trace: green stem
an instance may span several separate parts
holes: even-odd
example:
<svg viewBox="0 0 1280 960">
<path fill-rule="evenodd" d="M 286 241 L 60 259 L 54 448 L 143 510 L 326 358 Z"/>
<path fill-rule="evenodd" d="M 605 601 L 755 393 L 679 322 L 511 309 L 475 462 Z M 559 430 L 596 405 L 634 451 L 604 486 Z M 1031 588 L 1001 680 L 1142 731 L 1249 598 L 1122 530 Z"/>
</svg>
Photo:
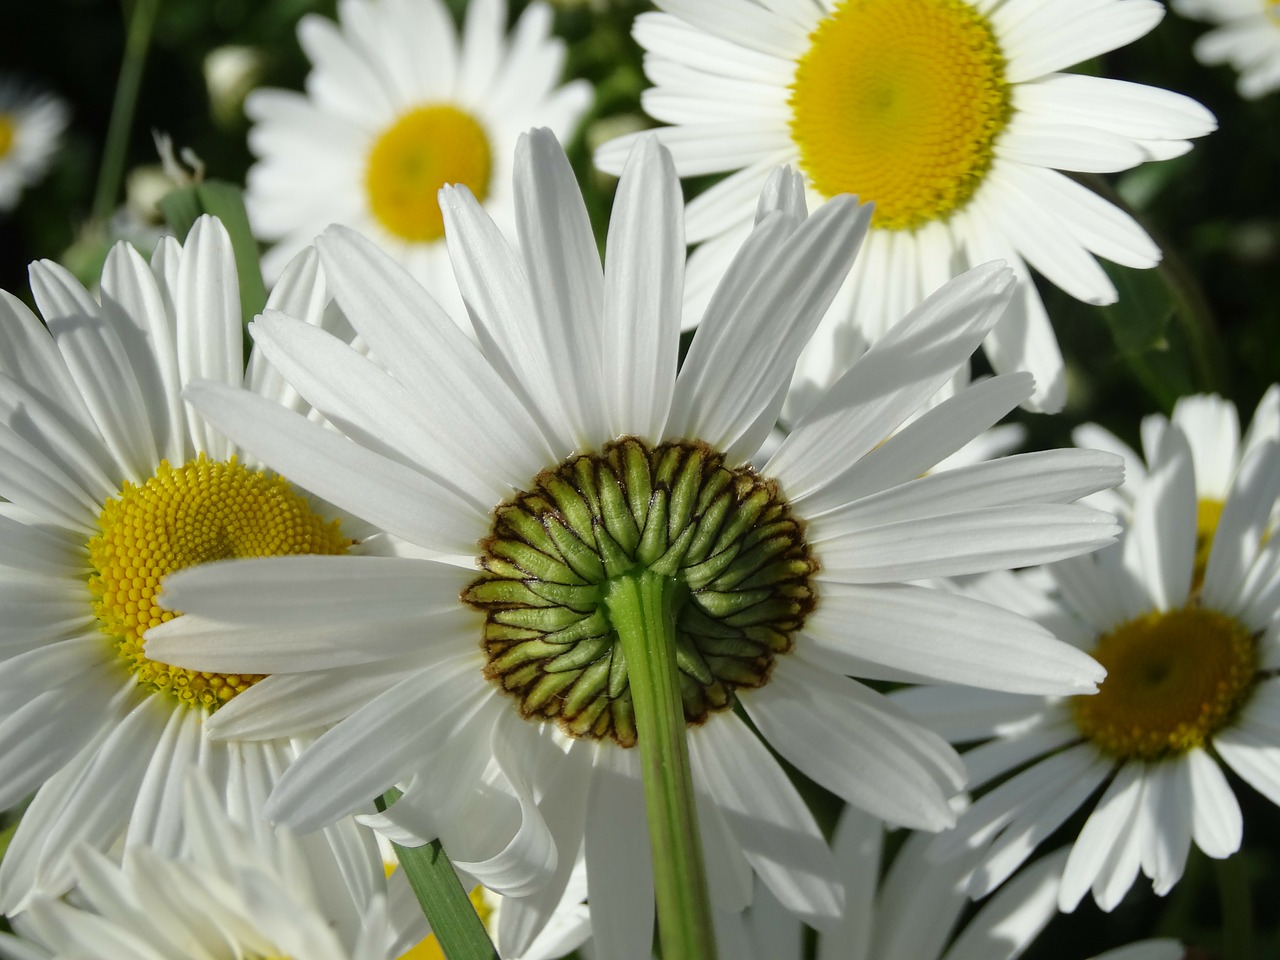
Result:
<svg viewBox="0 0 1280 960">
<path fill-rule="evenodd" d="M 1133 217 L 1154 241 L 1161 251 L 1161 260 L 1155 269 L 1178 304 L 1174 314 L 1187 342 L 1198 390 L 1205 392 L 1221 392 L 1227 384 L 1225 352 L 1212 310 L 1197 280 L 1175 249 L 1158 230 L 1123 198 L 1110 182 L 1100 175 L 1092 174 L 1078 177 L 1109 201 Z"/>
<path fill-rule="evenodd" d="M 673 578 L 646 570 L 613 578 L 604 601 L 627 661 L 642 766 L 645 801 L 650 838 L 661 953 L 664 960 L 714 960 L 716 954 L 706 873 L 701 848 L 686 735 L 686 722 L 676 666 L 674 600 L 677 584 Z"/>
<path fill-rule="evenodd" d="M 437 942 L 447 960 L 498 960 L 498 955 L 479 916 L 438 839 L 423 846 L 409 847 L 393 844 L 398 859 L 430 925 Z M 400 791 L 392 789 L 376 801 L 378 808 L 383 811 L 400 796 Z"/>
<path fill-rule="evenodd" d="M 1246 960 L 1254 956 L 1251 896 L 1244 854 L 1238 852 L 1228 858 L 1215 863 L 1224 929 L 1224 956 Z"/>
<path fill-rule="evenodd" d="M 92 220 L 99 224 L 105 224 L 115 208 L 123 179 L 127 147 L 151 36 L 161 0 L 136 0 L 129 20 L 124 55 L 117 83 L 102 161 L 93 201 Z"/>
</svg>

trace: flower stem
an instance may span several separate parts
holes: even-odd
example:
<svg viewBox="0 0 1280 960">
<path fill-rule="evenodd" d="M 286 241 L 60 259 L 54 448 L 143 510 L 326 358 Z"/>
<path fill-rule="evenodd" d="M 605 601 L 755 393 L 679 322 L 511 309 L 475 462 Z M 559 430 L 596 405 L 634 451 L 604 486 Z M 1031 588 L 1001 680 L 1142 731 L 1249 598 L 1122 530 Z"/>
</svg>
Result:
<svg viewBox="0 0 1280 960">
<path fill-rule="evenodd" d="M 666 960 L 714 960 L 716 955 L 707 882 L 700 840 L 686 736 L 686 724 L 676 665 L 674 595 L 679 586 L 674 579 L 646 569 L 612 579 L 604 600 L 627 662 L 641 759 L 662 957 Z"/>
<path fill-rule="evenodd" d="M 92 207 L 92 220 L 104 225 L 114 211 L 123 178 L 127 148 L 150 39 L 161 0 L 136 0 L 129 18 L 124 55 L 116 87 L 106 140 Z"/>
<path fill-rule="evenodd" d="M 399 862 L 431 927 L 437 943 L 447 960 L 498 960 L 498 955 L 466 891 L 463 887 L 439 840 L 434 840 L 424 846 L 410 847 L 393 844 Z M 399 798 L 400 792 L 394 788 L 375 801 L 380 811 Z"/>
<path fill-rule="evenodd" d="M 1224 956 L 1246 960 L 1253 956 L 1253 928 L 1251 895 L 1244 853 L 1238 852 L 1229 857 L 1215 862 L 1220 902 L 1223 917 L 1224 935 Z"/>
</svg>

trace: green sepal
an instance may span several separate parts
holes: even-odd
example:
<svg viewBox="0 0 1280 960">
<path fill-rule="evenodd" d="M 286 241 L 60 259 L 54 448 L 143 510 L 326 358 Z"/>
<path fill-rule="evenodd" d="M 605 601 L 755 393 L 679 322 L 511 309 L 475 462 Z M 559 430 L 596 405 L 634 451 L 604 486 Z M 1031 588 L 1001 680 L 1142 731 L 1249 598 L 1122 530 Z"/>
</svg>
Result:
<svg viewBox="0 0 1280 960">
<path fill-rule="evenodd" d="M 637 548 L 636 557 L 641 566 L 648 567 L 658 559 L 667 549 L 667 530 L 668 498 L 666 490 L 658 489 L 652 496 L 648 513 L 648 519 L 643 529 L 640 543 Z"/>
<path fill-rule="evenodd" d="M 605 570 L 600 557 L 596 550 L 558 522 L 552 519 L 547 525 L 547 529 L 558 548 L 565 562 L 584 582 L 597 583 L 605 579 Z M 588 527 L 588 537 L 592 533 Z"/>
<path fill-rule="evenodd" d="M 503 539 L 491 543 L 488 548 L 491 557 L 499 557 L 512 561 L 514 574 L 502 571 L 490 564 L 491 571 L 500 576 L 513 576 L 517 579 L 531 577 L 544 581 L 564 584 L 583 585 L 590 582 L 572 570 L 569 565 L 520 541 Z"/>
<path fill-rule="evenodd" d="M 615 641 L 613 635 L 609 634 L 584 640 L 576 644 L 569 650 L 553 658 L 545 663 L 544 668 L 548 673 L 552 673 L 586 668 L 590 664 L 607 654 Z"/>
</svg>

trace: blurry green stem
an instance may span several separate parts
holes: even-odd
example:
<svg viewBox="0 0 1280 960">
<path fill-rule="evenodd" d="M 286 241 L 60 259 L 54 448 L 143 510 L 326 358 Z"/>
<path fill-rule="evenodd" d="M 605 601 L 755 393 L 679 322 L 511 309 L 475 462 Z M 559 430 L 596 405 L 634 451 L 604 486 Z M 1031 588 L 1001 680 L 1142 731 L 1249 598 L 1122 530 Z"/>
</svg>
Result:
<svg viewBox="0 0 1280 960">
<path fill-rule="evenodd" d="M 438 839 L 424 846 L 414 847 L 394 846 L 397 857 L 431 927 L 437 943 L 447 960 L 498 960 L 498 955 L 479 916 Z M 384 810 L 401 795 L 394 787 L 376 801 L 379 810 Z"/>
<path fill-rule="evenodd" d="M 1188 344 L 1197 389 L 1203 392 L 1222 392 L 1226 385 L 1226 367 L 1224 350 L 1213 314 L 1199 284 L 1177 252 L 1138 212 L 1131 207 L 1107 180 L 1097 175 L 1081 175 L 1083 179 L 1096 191 L 1134 218 L 1153 239 L 1161 251 L 1161 259 L 1156 269 L 1179 306 L 1174 312 Z"/>
<path fill-rule="evenodd" d="M 1223 955 L 1238 960 L 1249 960 L 1254 956 L 1251 897 L 1244 854 L 1239 851 L 1226 859 L 1215 862 L 1224 930 Z"/>
<path fill-rule="evenodd" d="M 104 225 L 116 206 L 123 179 L 127 148 L 147 53 L 159 6 L 161 0 L 135 0 L 129 19 L 124 55 L 119 75 L 92 207 L 92 221 Z"/>
<path fill-rule="evenodd" d="M 634 708 L 650 842 L 662 960 L 714 960 L 716 954 L 706 873 L 701 847 L 686 734 L 686 722 L 676 665 L 674 598 L 677 583 L 670 577 L 646 570 L 613 578 L 604 601 L 626 659 Z"/>
</svg>

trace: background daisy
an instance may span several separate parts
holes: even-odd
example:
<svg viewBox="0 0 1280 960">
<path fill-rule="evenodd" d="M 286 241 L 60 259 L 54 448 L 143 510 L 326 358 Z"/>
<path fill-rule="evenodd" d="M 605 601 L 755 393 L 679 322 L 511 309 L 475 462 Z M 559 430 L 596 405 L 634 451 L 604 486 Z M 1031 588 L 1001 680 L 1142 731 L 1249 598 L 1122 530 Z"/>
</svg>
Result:
<svg viewBox="0 0 1280 960">
<path fill-rule="evenodd" d="M 252 786 L 242 781 L 240 795 L 224 796 L 200 772 L 185 781 L 183 818 L 189 827 L 181 851 L 163 856 L 147 846 L 130 848 L 119 865 L 87 845 L 71 853 L 78 890 L 73 902 L 40 897 L 16 920 L 21 939 L 0 934 L 0 955 L 10 960 L 28 960 L 70 956 L 108 960 L 218 960 L 249 957 L 304 957 L 308 960 L 394 960 L 422 938 L 426 927 L 407 883 L 395 883 L 390 899 L 375 846 L 347 850 L 339 862 L 329 846 L 269 826 L 256 815 Z"/>
<path fill-rule="evenodd" d="M 230 556 L 261 556 L 284 552 L 377 552 L 389 548 L 375 530 L 303 495 L 247 458 L 179 398 L 184 384 L 197 378 L 242 385 L 304 414 L 310 409 L 258 358 L 245 369 L 236 272 L 229 238 L 219 222 L 203 217 L 182 245 L 166 237 L 149 264 L 125 243 L 113 247 L 102 273 L 100 302 L 55 263 L 39 262 L 31 266 L 32 292 L 44 322 L 9 293 L 0 293 L 0 650 L 0 810 L 34 794 L 0 866 L 0 911 L 20 910 L 37 892 L 62 893 L 71 882 L 68 852 L 81 841 L 102 850 L 143 845 L 169 857 L 184 840 L 181 788 L 189 768 L 201 767 L 219 793 L 240 782 L 260 803 L 299 748 L 295 741 L 208 742 L 202 733 L 209 714 L 260 678 L 176 670 L 148 659 L 141 649 L 144 630 L 174 615 L 155 603 L 161 576 L 182 566 Z M 315 256 L 306 254 L 286 271 L 270 301 L 311 323 L 341 330 L 339 314 L 326 310 L 327 298 Z M 369 843 L 349 835 L 356 825 L 347 821 L 332 829 L 335 843 Z"/>
<path fill-rule="evenodd" d="M 337 23 L 316 15 L 303 16 L 297 35 L 313 65 L 305 94 L 277 89 L 253 91 L 246 100 L 246 112 L 254 122 L 249 145 L 259 159 L 248 173 L 246 203 L 255 234 L 274 243 L 262 262 L 269 281 L 330 223 L 346 224 L 377 240 L 460 319 L 464 315 L 448 263 L 436 193 L 446 183 L 466 184 L 509 236 L 514 228 L 510 162 L 518 134 L 534 125 L 545 125 L 567 138 L 591 100 L 591 87 L 580 80 L 559 87 L 565 44 L 550 35 L 551 11 L 544 3 L 529 4 L 508 36 L 506 0 L 478 0 L 468 4 L 461 36 L 441 0 L 341 0 Z"/>
<path fill-rule="evenodd" d="M 659 0 L 664 12 L 637 17 L 634 36 L 648 52 L 644 67 L 654 86 L 641 97 L 648 114 L 673 126 L 657 129 L 683 176 L 732 173 L 688 204 L 688 241 L 701 244 L 689 264 L 692 321 L 751 224 L 754 198 L 772 167 L 793 163 L 804 173 L 810 204 L 845 191 L 877 204 L 871 231 L 846 287 L 798 363 L 797 384 L 828 385 L 899 316 L 948 278 L 969 266 L 1000 257 L 1024 279 L 1010 312 L 984 343 L 996 371 L 1030 370 L 1037 380 L 1031 407 L 1056 411 L 1066 399 L 1062 362 L 1052 328 L 1028 273 L 1027 264 L 1071 295 L 1092 304 L 1112 303 L 1117 292 L 1095 256 L 1133 267 L 1152 267 L 1160 250 L 1132 218 L 1058 171 L 1108 173 L 1175 156 L 1216 125 L 1208 111 L 1185 97 L 1148 86 L 1057 72 L 1130 42 L 1155 26 L 1164 8 L 1151 0 L 1052 0 L 1035 4 L 950 0 L 800 0 L 779 5 L 730 0 L 712 6 L 691 0 Z M 631 140 L 624 138 L 600 149 L 596 160 L 605 171 L 619 171 Z"/>
<path fill-rule="evenodd" d="M 1061 852 L 1036 860 L 969 916 L 968 879 L 978 859 L 974 852 L 937 863 L 928 857 L 929 834 L 913 833 L 897 846 L 880 821 L 853 808 L 845 808 L 835 829 L 832 844 L 848 899 L 841 923 L 817 937 L 816 960 L 1015 960 L 1026 952 L 1057 913 L 1057 894 L 1066 853 Z M 804 928 L 780 909 L 766 888 L 759 888 L 755 904 L 740 917 L 720 917 L 721 954 L 745 960 L 801 960 Z M 1093 960 L 1181 960 L 1184 948 L 1176 941 L 1167 939 L 1130 945 L 1098 956 Z"/>
<path fill-rule="evenodd" d="M 0 213 L 16 206 L 23 189 L 35 183 L 43 176 L 59 146 L 61 136 L 70 118 L 69 108 L 63 100 L 51 94 L 35 92 L 18 79 L 0 77 Z"/>
<path fill-rule="evenodd" d="M 337 301 L 388 373 L 308 325 L 273 315 L 253 324 L 254 338 L 283 374 L 356 444 L 246 392 L 215 385 L 193 387 L 191 399 L 223 428 L 325 497 L 416 543 L 439 560 L 311 558 L 219 565 L 166 581 L 166 603 L 234 625 L 235 645 L 201 641 L 226 628 L 188 616 L 149 634 L 149 655 L 200 669 L 252 670 L 270 660 L 275 674 L 213 720 L 217 734 L 285 733 L 300 714 L 350 714 L 291 767 L 268 812 L 302 828 L 323 824 L 398 783 L 404 795 L 373 822 L 399 842 L 439 836 L 455 858 L 491 828 L 474 801 L 490 750 L 523 813 L 508 849 L 533 863 L 527 900 L 504 905 L 503 949 L 518 952 L 559 900 L 576 851 L 584 844 L 594 944 L 602 958 L 648 953 L 653 892 L 628 674 L 599 594 L 612 582 L 607 571 L 667 562 L 696 599 L 681 603 L 683 697 L 714 898 L 744 907 L 756 871 L 789 909 L 822 922 L 840 911 L 829 854 L 811 813 L 761 740 L 728 706 L 740 703 L 764 738 L 807 775 L 849 801 L 896 821 L 937 830 L 953 820 L 948 801 L 961 787 L 952 753 L 847 674 L 922 675 L 1018 690 L 1088 691 L 1101 672 L 1028 621 L 948 593 L 897 583 L 1090 550 L 1114 534 L 1111 518 L 1069 501 L 1118 479 L 1114 457 L 1062 451 L 915 478 L 1029 394 L 1029 376 L 999 377 L 943 403 L 882 444 L 968 357 L 1007 303 L 1012 277 L 995 265 L 969 273 L 914 311 L 812 410 L 758 474 L 744 466 L 773 425 L 796 356 L 843 279 L 870 212 L 841 197 L 807 218 L 799 179 L 780 170 L 762 195 L 759 224 L 720 287 L 677 375 L 683 247 L 679 185 L 666 151 L 646 139 L 623 176 L 603 269 L 568 162 L 547 130 L 522 139 L 516 163 L 519 255 L 463 187 L 446 191 L 445 208 L 456 272 L 481 337 L 470 341 L 408 276 L 366 241 L 336 228 L 317 241 Z M 322 649 L 263 629 L 283 597 L 327 638 Z M 372 691 L 332 666 L 342 661 L 396 674 L 395 688 Z"/>
<path fill-rule="evenodd" d="M 964 754 L 975 789 L 1014 772 L 962 815 L 954 834 L 936 841 L 939 856 L 969 846 L 987 849 L 971 889 L 976 896 L 993 889 L 1079 808 L 1091 811 L 1071 849 L 1060 894 L 1061 908 L 1072 911 L 1089 888 L 1102 908 L 1113 909 L 1142 869 L 1162 895 L 1180 879 L 1192 841 L 1211 857 L 1224 858 L 1239 849 L 1242 832 L 1241 809 L 1221 768 L 1224 764 L 1275 804 L 1280 802 L 1280 768 L 1276 762 L 1278 683 L 1274 675 L 1278 657 L 1280 548 L 1267 534 L 1280 486 L 1280 436 L 1255 437 L 1237 470 L 1233 468 L 1229 430 L 1213 438 L 1221 455 L 1207 472 L 1179 426 L 1153 416 L 1142 424 L 1147 467 L 1133 496 L 1127 531 L 1120 545 L 1019 577 L 1000 575 L 971 584 L 969 593 L 1010 606 L 1052 627 L 1058 636 L 1092 652 L 1109 671 L 1096 698 L 1045 699 L 921 688 L 896 695 L 895 700 L 955 742 L 990 741 Z M 1224 411 L 1215 398 L 1193 398 L 1182 408 L 1183 420 Z M 1221 501 L 1212 499 L 1216 482 L 1229 481 Z M 1205 496 L 1198 495 L 1201 473 L 1206 473 Z"/>
<path fill-rule="evenodd" d="M 1280 88 L 1280 6 L 1273 0 L 1172 0 L 1172 6 L 1178 14 L 1215 24 L 1214 28 L 1196 40 L 1193 49 L 1196 59 L 1207 65 L 1229 64 L 1240 74 L 1236 88 L 1240 96 L 1247 99 L 1257 99 Z"/>
</svg>

